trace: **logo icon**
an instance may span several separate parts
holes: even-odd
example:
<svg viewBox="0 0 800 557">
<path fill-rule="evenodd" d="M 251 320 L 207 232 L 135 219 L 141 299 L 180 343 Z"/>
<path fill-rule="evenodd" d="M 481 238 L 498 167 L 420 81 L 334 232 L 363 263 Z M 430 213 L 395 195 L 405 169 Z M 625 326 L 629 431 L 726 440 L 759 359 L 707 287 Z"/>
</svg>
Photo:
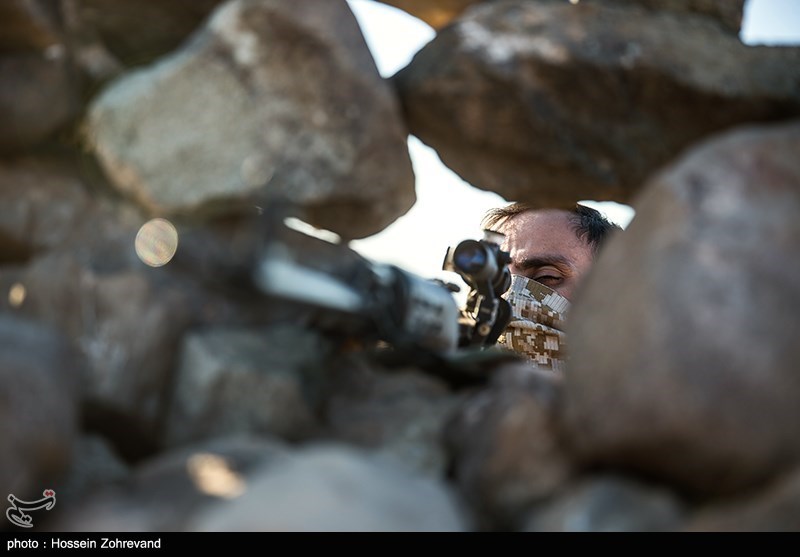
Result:
<svg viewBox="0 0 800 557">
<path fill-rule="evenodd" d="M 14 525 L 30 529 L 33 525 L 33 520 L 31 515 L 25 513 L 24 511 L 33 511 L 41 509 L 50 510 L 54 507 L 56 502 L 55 493 L 52 489 L 45 489 L 43 492 L 43 498 L 35 501 L 24 501 L 11 494 L 8 495 L 8 501 L 12 504 L 6 511 L 6 515 L 9 521 Z"/>
</svg>

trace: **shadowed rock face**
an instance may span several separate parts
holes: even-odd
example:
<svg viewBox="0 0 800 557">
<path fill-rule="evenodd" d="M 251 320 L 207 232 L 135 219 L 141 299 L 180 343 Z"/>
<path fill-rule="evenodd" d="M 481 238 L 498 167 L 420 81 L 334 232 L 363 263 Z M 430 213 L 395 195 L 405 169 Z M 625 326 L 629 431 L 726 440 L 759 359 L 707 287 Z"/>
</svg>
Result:
<svg viewBox="0 0 800 557">
<path fill-rule="evenodd" d="M 512 199 L 544 206 L 570 206 L 580 199 L 628 200 L 652 172 L 699 138 L 738 123 L 800 115 L 800 48 L 747 47 L 708 18 L 592 3 L 572 5 L 565 2 L 503 1 L 474 8 L 442 32 L 394 77 L 412 133 L 437 150 L 443 162 L 472 184 Z"/>
<path fill-rule="evenodd" d="M 800 187 L 800 125 L 796 123 L 770 128 L 751 128 L 724 135 L 695 149 L 650 181 L 634 205 L 638 214 L 628 229 L 603 251 L 575 305 L 568 330 L 573 350 L 566 377 L 565 422 L 573 448 L 586 462 L 610 464 L 656 476 L 699 493 L 726 493 L 762 482 L 800 460 L 800 376 L 797 372 L 800 293 Z"/>
<path fill-rule="evenodd" d="M 69 63 L 63 56 L 47 57 L 42 53 L 26 53 L 0 54 L 0 120 L 4 123 L 0 132 L 0 152 L 15 153 L 33 147 L 49 138 L 78 115 L 80 108 L 78 101 L 78 91 L 74 73 Z"/>
<path fill-rule="evenodd" d="M 227 212 L 232 206 L 270 203 L 271 198 L 287 199 L 305 208 L 310 222 L 348 237 L 361 237 L 377 232 L 409 209 L 415 198 L 405 131 L 391 90 L 382 82 L 353 17 L 343 3 L 320 1 L 294 3 L 244 0 L 225 4 L 182 50 L 152 66 L 118 80 L 93 102 L 89 117 L 89 138 L 113 185 L 136 200 L 150 212 L 165 214 Z"/>
<path fill-rule="evenodd" d="M 70 31 L 83 41 L 95 41 L 100 44 L 117 60 L 126 65 L 138 65 L 149 62 L 173 50 L 205 20 L 215 7 L 221 4 L 223 0 L 144 0 L 136 2 L 125 0 L 71 0 L 66 6 L 66 17 Z"/>
<path fill-rule="evenodd" d="M 574 472 L 570 457 L 565 451 L 558 432 L 557 409 L 561 402 L 561 379 L 549 371 L 532 368 L 528 362 L 505 365 L 493 375 L 491 387 L 468 398 L 459 408 L 445 431 L 445 444 L 448 448 L 454 477 L 458 486 L 473 506 L 486 527 L 505 529 L 519 529 L 527 510 L 550 497 L 569 483 Z"/>
<path fill-rule="evenodd" d="M 56 483 L 69 464 L 78 427 L 79 402 L 85 364 L 77 351 L 56 331 L 25 319 L 3 314 L 0 318 L 0 379 L 4 385 L 0 400 L 0 477 L 4 490 L 24 501 L 34 501 L 42 497 L 42 489 L 55 489 Z"/>
<path fill-rule="evenodd" d="M 706 532 L 711 531 L 736 532 L 776 532 L 780 531 L 793 532 L 800 530 L 800 473 L 796 470 L 778 479 L 761 491 L 718 503 L 713 503 L 700 510 L 686 526 L 686 530 Z"/>
</svg>

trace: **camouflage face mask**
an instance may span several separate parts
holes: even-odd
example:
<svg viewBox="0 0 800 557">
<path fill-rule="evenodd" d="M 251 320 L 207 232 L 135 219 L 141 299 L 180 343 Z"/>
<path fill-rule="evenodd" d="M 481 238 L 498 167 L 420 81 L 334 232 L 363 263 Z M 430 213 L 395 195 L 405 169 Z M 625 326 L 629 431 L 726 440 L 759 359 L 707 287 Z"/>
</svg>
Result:
<svg viewBox="0 0 800 557">
<path fill-rule="evenodd" d="M 563 329 L 565 315 L 570 305 L 569 301 L 552 289 L 524 276 L 512 275 L 511 287 L 503 296 L 511 305 L 512 317 L 509 324 L 498 340 L 498 345 L 527 356 L 541 368 L 562 373 L 566 358 L 565 349 L 566 344 Z"/>
</svg>

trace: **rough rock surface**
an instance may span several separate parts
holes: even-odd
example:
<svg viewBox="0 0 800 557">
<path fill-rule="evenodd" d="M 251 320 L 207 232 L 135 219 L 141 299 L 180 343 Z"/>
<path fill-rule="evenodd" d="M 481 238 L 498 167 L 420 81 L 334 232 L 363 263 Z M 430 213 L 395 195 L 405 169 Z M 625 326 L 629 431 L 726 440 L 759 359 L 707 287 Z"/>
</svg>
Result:
<svg viewBox="0 0 800 557">
<path fill-rule="evenodd" d="M 712 133 L 740 123 L 793 117 L 800 114 L 800 48 L 748 47 L 708 18 L 586 2 L 571 4 L 519 0 L 494 2 L 474 8 L 440 33 L 415 56 L 414 60 L 394 77 L 412 133 L 437 150 L 443 162 L 474 186 L 497 192 L 507 199 L 568 208 L 581 199 L 628 201 L 646 178 L 692 143 Z"/>
<path fill-rule="evenodd" d="M 183 49 L 153 65 L 119 79 L 93 101 L 88 120 L 88 137 L 113 184 L 154 214 L 229 212 L 232 206 L 261 205 L 279 197 L 304 207 L 311 223 L 353 239 L 377 232 L 408 210 L 415 200 L 413 177 L 406 142 L 406 134 L 392 90 L 381 79 L 354 18 L 344 3 L 318 0 L 291 3 L 268 0 L 239 0 L 223 5 Z"/>
</svg>

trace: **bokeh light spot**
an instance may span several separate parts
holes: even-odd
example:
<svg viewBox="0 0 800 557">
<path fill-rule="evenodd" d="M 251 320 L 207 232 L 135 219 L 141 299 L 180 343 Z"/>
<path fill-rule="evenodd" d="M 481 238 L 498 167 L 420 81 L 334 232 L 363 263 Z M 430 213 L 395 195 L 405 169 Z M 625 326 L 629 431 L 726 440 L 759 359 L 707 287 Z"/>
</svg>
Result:
<svg viewBox="0 0 800 557">
<path fill-rule="evenodd" d="M 245 483 L 242 477 L 230 465 L 226 459 L 218 455 L 207 453 L 198 453 L 190 457 L 187 461 L 187 470 L 191 479 L 199 491 L 208 495 L 229 499 L 236 498 L 245 492 Z"/>
<path fill-rule="evenodd" d="M 27 293 L 26 289 L 24 285 L 20 283 L 14 283 L 9 290 L 8 299 L 11 306 L 15 308 L 21 306 L 24 301 L 26 297 Z"/>
<path fill-rule="evenodd" d="M 170 261 L 176 253 L 178 245 L 178 234 L 174 225 L 166 219 L 156 218 L 145 223 L 138 232 L 135 241 L 135 250 L 138 257 L 146 264 L 152 267 L 161 267 Z"/>
</svg>

